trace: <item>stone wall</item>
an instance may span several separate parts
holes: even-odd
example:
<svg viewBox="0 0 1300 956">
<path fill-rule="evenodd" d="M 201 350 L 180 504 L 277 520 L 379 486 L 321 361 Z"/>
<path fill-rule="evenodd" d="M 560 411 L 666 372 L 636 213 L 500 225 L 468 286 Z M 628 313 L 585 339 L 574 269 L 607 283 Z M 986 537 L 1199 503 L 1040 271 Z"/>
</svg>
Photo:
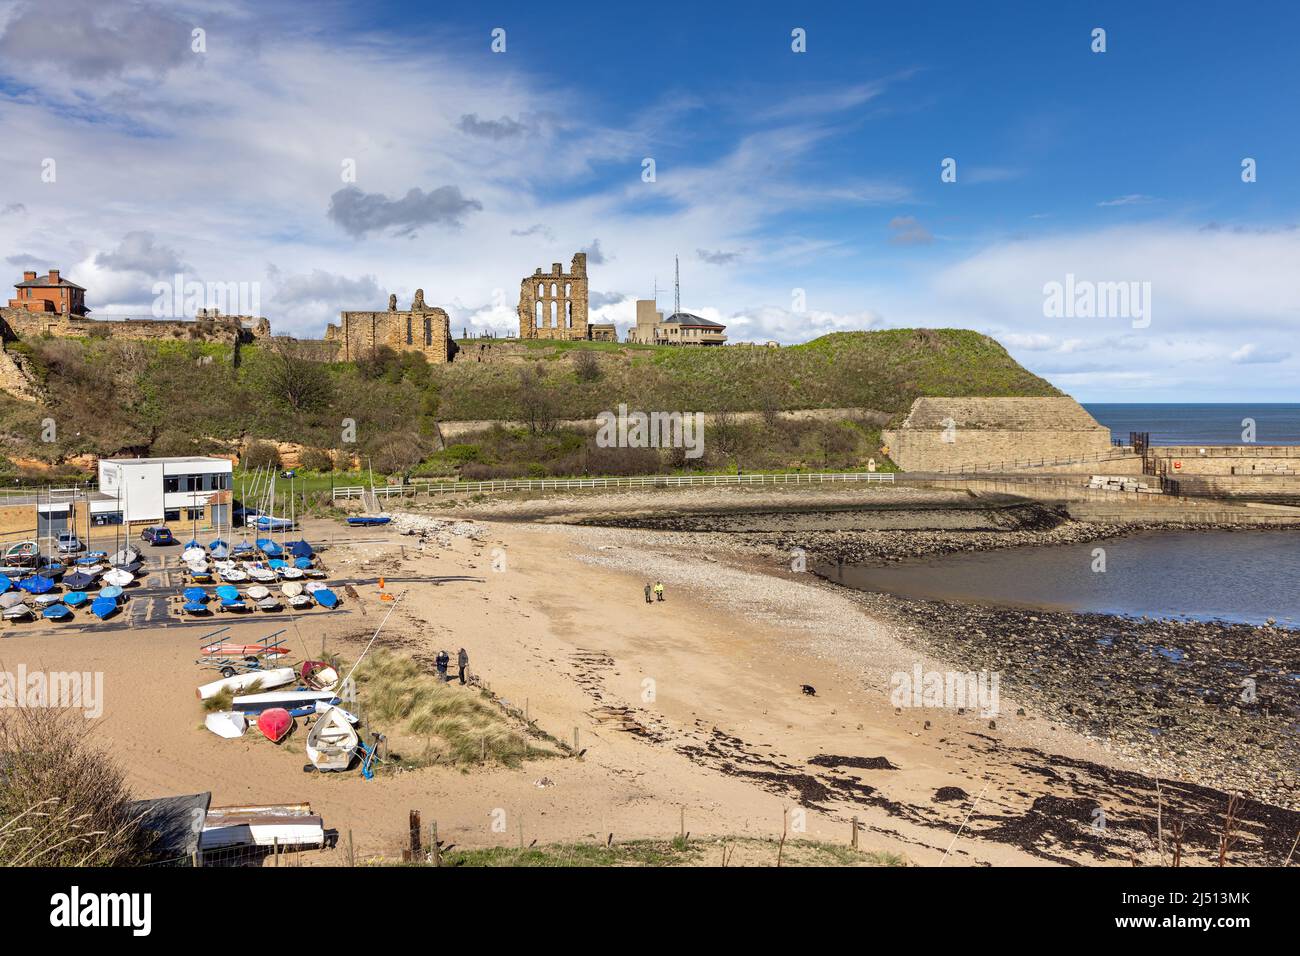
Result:
<svg viewBox="0 0 1300 956">
<path fill-rule="evenodd" d="M 902 425 L 881 433 L 890 458 L 905 471 L 938 471 L 978 466 L 986 469 L 995 466 L 1005 470 L 1034 466 L 1030 463 L 1078 458 L 1094 458 L 1115 453 L 1109 429 L 1097 422 L 1073 399 L 1064 397 L 1017 398 L 917 398 Z M 1103 474 L 1106 466 L 1099 464 L 1092 469 Z"/>
<path fill-rule="evenodd" d="M 22 401 L 34 402 L 39 400 L 39 393 L 34 380 L 26 366 L 25 359 L 4 349 L 3 343 L 0 341 L 0 390 Z"/>
<path fill-rule="evenodd" d="M 423 353 L 430 362 L 444 363 L 452 361 L 457 349 L 451 337 L 449 315 L 442 309 L 425 305 L 422 288 L 416 294 L 410 310 L 397 311 L 395 296 L 390 296 L 388 311 L 346 311 L 340 313 L 340 323 L 327 326 L 324 341 L 336 344 L 336 357 L 343 361 L 354 361 L 383 346 L 399 351 L 417 351 Z"/>
<path fill-rule="evenodd" d="M 570 271 L 565 274 L 560 263 L 553 263 L 551 271 L 544 274 L 539 267 L 534 274 L 521 280 L 518 312 L 520 323 L 520 338 L 575 340 L 582 340 L 590 337 L 588 325 L 588 281 L 586 267 L 586 254 L 579 252 L 573 256 Z"/>
<path fill-rule="evenodd" d="M 135 341 L 184 340 L 216 341 L 234 344 L 241 341 L 250 341 L 270 335 L 270 324 L 265 317 L 205 315 L 192 320 L 184 319 L 100 319 L 56 313 L 44 313 L 4 307 L 0 309 L 0 339 L 9 340 L 47 336 L 66 338 L 103 337 Z"/>
</svg>

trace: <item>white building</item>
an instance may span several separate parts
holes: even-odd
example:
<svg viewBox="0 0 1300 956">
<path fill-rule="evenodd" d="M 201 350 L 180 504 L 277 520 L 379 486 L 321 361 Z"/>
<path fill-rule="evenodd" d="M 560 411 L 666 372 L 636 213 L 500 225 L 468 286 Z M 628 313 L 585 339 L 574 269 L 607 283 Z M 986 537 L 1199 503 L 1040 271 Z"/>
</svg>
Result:
<svg viewBox="0 0 1300 956">
<path fill-rule="evenodd" d="M 233 467 L 230 460 L 213 457 L 192 456 L 169 458 L 131 458 L 101 459 L 99 463 L 99 489 L 90 502 L 91 524 L 177 523 L 181 525 L 197 522 L 204 527 L 230 527 L 230 495 Z"/>
</svg>

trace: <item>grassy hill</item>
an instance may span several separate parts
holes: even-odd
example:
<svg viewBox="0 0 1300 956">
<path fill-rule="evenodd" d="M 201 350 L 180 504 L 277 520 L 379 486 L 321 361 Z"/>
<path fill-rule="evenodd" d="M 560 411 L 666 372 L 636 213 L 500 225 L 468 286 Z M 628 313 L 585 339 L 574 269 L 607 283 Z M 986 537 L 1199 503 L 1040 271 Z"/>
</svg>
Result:
<svg viewBox="0 0 1300 956">
<path fill-rule="evenodd" d="M 196 341 L 138 342 L 41 338 L 8 344 L 34 372 L 45 399 L 35 406 L 0 393 L 0 435 L 7 457 L 57 463 L 85 455 L 174 455 L 227 451 L 257 438 L 374 458 L 376 470 L 472 475 L 625 473 L 669 467 L 728 468 L 851 467 L 877 451 L 880 424 L 903 414 L 917 396 L 1051 396 L 1060 392 L 1016 363 L 997 342 L 976 332 L 946 329 L 833 333 L 793 347 L 670 348 L 604 343 L 529 342 L 514 346 L 514 361 L 473 362 L 474 341 L 464 343 L 466 355 L 451 365 L 430 365 L 418 354 L 379 353 L 348 364 L 329 361 L 320 343 L 273 342 L 239 348 Z M 589 435 L 556 426 L 558 420 L 590 418 L 621 403 L 644 411 L 763 412 L 764 421 L 711 426 L 715 445 L 706 460 L 687 462 L 627 454 L 613 457 L 590 448 Z M 438 423 L 456 420 L 526 421 L 527 428 L 495 429 L 491 438 L 439 450 Z M 863 415 L 841 422 L 777 424 L 778 410 L 860 408 Z"/>
</svg>

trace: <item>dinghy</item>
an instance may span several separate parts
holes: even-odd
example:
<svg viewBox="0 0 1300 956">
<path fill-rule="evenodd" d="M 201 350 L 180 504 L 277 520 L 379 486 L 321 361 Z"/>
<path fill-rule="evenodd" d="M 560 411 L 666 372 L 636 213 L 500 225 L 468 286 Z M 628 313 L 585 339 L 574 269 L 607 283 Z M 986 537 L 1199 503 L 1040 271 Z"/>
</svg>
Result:
<svg viewBox="0 0 1300 956">
<path fill-rule="evenodd" d="M 264 583 L 272 582 L 276 580 L 276 576 L 274 572 L 266 568 L 254 566 L 249 568 L 247 574 L 250 579 Z"/>
<path fill-rule="evenodd" d="M 235 583 L 247 581 L 249 577 L 247 573 L 236 568 L 220 572 L 220 575 L 223 581 Z"/>
<path fill-rule="evenodd" d="M 26 594 L 20 591 L 9 591 L 11 592 L 0 593 L 0 609 L 6 609 L 10 607 L 25 603 L 26 599 Z"/>
<path fill-rule="evenodd" d="M 304 572 L 300 569 L 292 567 L 285 567 L 279 571 L 280 577 L 284 580 L 298 580 L 304 578 Z"/>
<path fill-rule="evenodd" d="M 38 575 L 33 575 L 20 581 L 18 587 L 23 591 L 33 595 L 38 595 L 47 593 L 54 588 L 54 581 L 47 577 L 43 577 Z"/>
<path fill-rule="evenodd" d="M 207 604 L 197 601 L 188 601 L 183 604 L 182 609 L 185 613 L 197 616 L 209 614 L 211 611 Z"/>
<path fill-rule="evenodd" d="M 183 597 L 188 601 L 202 602 L 208 600 L 208 594 L 202 587 L 190 587 L 183 590 Z"/>
<path fill-rule="evenodd" d="M 290 606 L 295 609 L 303 609 L 311 607 L 314 603 L 310 597 L 304 594 L 288 596 L 287 600 Z"/>
<path fill-rule="evenodd" d="M 347 771 L 360 740 L 345 714 L 336 707 L 330 707 L 326 712 L 316 719 L 308 733 L 306 751 L 308 758 L 319 772 L 336 772 Z"/>
<path fill-rule="evenodd" d="M 91 603 L 91 613 L 102 620 L 105 620 L 118 610 L 118 604 L 116 600 L 110 598 L 98 597 Z"/>
<path fill-rule="evenodd" d="M 288 582 L 280 585 L 281 592 L 287 597 L 292 597 L 302 595 L 304 589 L 302 584 L 297 582 Z"/>
<path fill-rule="evenodd" d="M 340 679 L 338 672 L 332 665 L 325 661 L 315 661 L 310 660 L 302 662 L 299 673 L 303 681 L 311 690 L 332 690 Z"/>
<path fill-rule="evenodd" d="M 328 588 L 321 587 L 313 591 L 311 595 L 317 604 L 328 609 L 332 609 L 337 606 L 339 600 L 336 594 Z"/>
<path fill-rule="evenodd" d="M 2 615 L 5 620 L 15 620 L 32 616 L 32 611 L 28 604 L 20 602 L 4 607 Z"/>
<path fill-rule="evenodd" d="M 190 563 L 197 561 L 206 561 L 207 557 L 207 551 L 196 541 L 191 541 L 182 553 L 182 559 Z"/>
<path fill-rule="evenodd" d="M 322 817 L 312 814 L 309 804 L 284 805 L 220 807 L 210 808 L 205 817 L 199 843 L 200 850 L 206 851 L 229 847 L 259 846 L 281 848 L 292 846 L 322 846 L 326 843 Z"/>
<path fill-rule="evenodd" d="M 218 599 L 222 601 L 235 600 L 240 597 L 238 588 L 230 584 L 224 584 L 219 586 L 215 589 L 215 593 Z"/>
<path fill-rule="evenodd" d="M 64 595 L 64 603 L 70 607 L 75 608 L 79 608 L 88 602 L 88 595 L 83 591 L 73 591 Z"/>
<path fill-rule="evenodd" d="M 244 714 L 232 711 L 220 711 L 207 714 L 204 722 L 206 728 L 218 736 L 228 739 L 232 739 L 240 737 L 245 733 L 248 723 Z"/>
<path fill-rule="evenodd" d="M 108 556 L 106 551 L 90 551 L 74 562 L 79 566 L 87 566 L 99 564 L 105 561 Z"/>
<path fill-rule="evenodd" d="M 283 556 L 283 550 L 280 545 L 269 538 L 258 538 L 255 543 L 258 550 L 269 559 Z"/>
<path fill-rule="evenodd" d="M 102 580 L 116 587 L 123 588 L 131 584 L 134 579 L 134 575 L 130 572 L 121 568 L 114 568 L 104 573 Z"/>
<path fill-rule="evenodd" d="M 8 567 L 25 568 L 34 568 L 39 564 L 41 553 L 39 543 L 35 541 L 22 541 L 9 546 L 3 551 L 3 564 Z"/>
<path fill-rule="evenodd" d="M 9 590 L 12 585 L 12 580 L 7 576 L 3 574 L 0 574 L 0 593 L 3 593 Z"/>
<path fill-rule="evenodd" d="M 258 609 L 264 612 L 272 612 L 280 610 L 281 606 L 280 600 L 272 595 L 257 601 L 257 605 Z"/>
<path fill-rule="evenodd" d="M 140 560 L 140 552 L 134 548 L 130 547 L 126 547 L 118 551 L 114 554 L 110 563 L 115 567 L 120 567 L 132 564 Z"/>
<path fill-rule="evenodd" d="M 268 588 L 263 585 L 255 585 L 248 588 L 246 594 L 253 599 L 259 601 L 269 596 L 270 592 Z"/>
<path fill-rule="evenodd" d="M 64 603 L 56 603 L 45 608 L 42 612 L 42 616 L 47 619 L 54 620 L 62 620 L 72 617 L 72 612 Z"/>
<path fill-rule="evenodd" d="M 314 707 L 318 700 L 336 701 L 337 697 L 333 692 L 327 691 L 295 690 L 277 690 L 268 692 L 237 696 L 232 700 L 232 709 L 248 712 L 259 712 L 273 708 L 281 708 Z"/>
<path fill-rule="evenodd" d="M 294 720 L 287 710 L 280 707 L 274 707 L 260 712 L 257 721 L 257 726 L 265 737 L 275 743 L 279 742 L 287 736 L 294 724 Z"/>
<path fill-rule="evenodd" d="M 351 516 L 346 519 L 347 524 L 354 527 L 366 527 L 386 525 L 391 521 L 391 516 L 384 514 L 376 515 Z"/>
<path fill-rule="evenodd" d="M 64 586 L 77 591 L 81 591 L 93 585 L 95 581 L 95 577 L 82 571 L 77 571 L 65 576 L 63 582 Z"/>
<path fill-rule="evenodd" d="M 115 585 L 109 585 L 101 589 L 98 596 L 103 599 L 109 599 L 115 601 L 122 596 L 124 592 L 122 588 Z"/>
<path fill-rule="evenodd" d="M 294 669 L 290 667 L 284 667 L 250 672 L 219 680 L 202 685 L 197 688 L 197 694 L 200 699 L 207 699 L 216 695 L 227 689 L 238 691 L 259 682 L 262 687 L 268 689 L 278 687 L 292 682 L 297 678 Z"/>
<path fill-rule="evenodd" d="M 351 724 L 355 725 L 360 722 L 360 718 L 355 714 L 327 701 L 318 701 L 315 706 L 314 712 L 318 714 L 322 714 L 333 708 L 337 709 Z"/>
<path fill-rule="evenodd" d="M 35 598 L 35 603 L 37 607 L 43 609 L 62 602 L 62 595 L 51 593 L 46 593 Z"/>
</svg>

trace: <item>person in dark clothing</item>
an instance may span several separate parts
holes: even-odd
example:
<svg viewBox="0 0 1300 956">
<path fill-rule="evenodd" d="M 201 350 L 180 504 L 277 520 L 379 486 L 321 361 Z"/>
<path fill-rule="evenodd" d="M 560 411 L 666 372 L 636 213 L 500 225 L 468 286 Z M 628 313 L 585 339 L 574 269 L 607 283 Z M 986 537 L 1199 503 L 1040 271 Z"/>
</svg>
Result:
<svg viewBox="0 0 1300 956">
<path fill-rule="evenodd" d="M 458 653 L 458 661 L 459 681 L 462 686 L 466 683 L 466 670 L 469 660 L 467 652 L 462 646 Z"/>
<path fill-rule="evenodd" d="M 653 600 L 652 595 L 652 586 L 650 583 L 646 583 L 644 590 L 645 599 L 646 603 L 652 603 Z"/>
<path fill-rule="evenodd" d="M 449 654 L 444 650 L 440 650 L 436 657 L 436 668 L 439 679 L 444 682 L 447 682 L 448 676 Z"/>
</svg>

